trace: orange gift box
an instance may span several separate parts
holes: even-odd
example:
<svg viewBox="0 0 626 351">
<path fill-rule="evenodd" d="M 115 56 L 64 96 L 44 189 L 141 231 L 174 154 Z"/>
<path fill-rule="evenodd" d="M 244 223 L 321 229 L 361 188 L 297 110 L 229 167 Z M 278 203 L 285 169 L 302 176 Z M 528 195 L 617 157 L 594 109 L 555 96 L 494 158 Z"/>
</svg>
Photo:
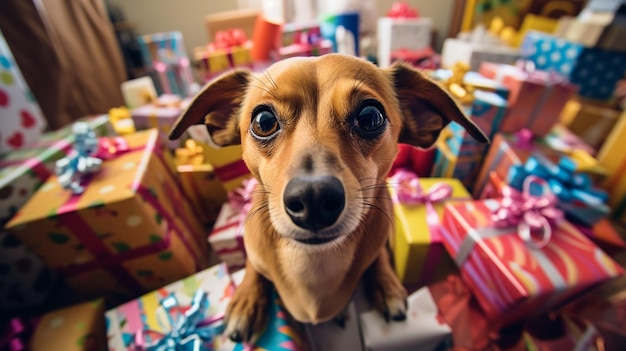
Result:
<svg viewBox="0 0 626 351">
<path fill-rule="evenodd" d="M 76 195 L 61 186 L 56 176 L 51 177 L 7 225 L 8 229 L 51 268 L 64 276 L 68 284 L 84 296 L 132 297 L 194 273 L 210 264 L 210 251 L 205 240 L 206 235 L 178 184 L 171 158 L 160 146 L 158 131 L 153 129 L 122 137 L 128 144 L 129 149 L 102 162 L 101 169 L 88 181 L 82 194 Z"/>
<path fill-rule="evenodd" d="M 535 314 L 540 314 L 597 285 L 623 273 L 622 268 L 567 221 L 562 221 L 553 228 L 551 237 L 545 246 L 533 245 L 522 239 L 517 226 L 506 228 L 498 227 L 491 215 L 501 207 L 501 200 L 485 200 L 464 203 L 446 204 L 443 217 L 444 228 L 443 235 L 445 247 L 460 267 L 462 277 L 472 291 L 487 317 L 494 325 L 505 326 L 521 321 Z"/>
</svg>

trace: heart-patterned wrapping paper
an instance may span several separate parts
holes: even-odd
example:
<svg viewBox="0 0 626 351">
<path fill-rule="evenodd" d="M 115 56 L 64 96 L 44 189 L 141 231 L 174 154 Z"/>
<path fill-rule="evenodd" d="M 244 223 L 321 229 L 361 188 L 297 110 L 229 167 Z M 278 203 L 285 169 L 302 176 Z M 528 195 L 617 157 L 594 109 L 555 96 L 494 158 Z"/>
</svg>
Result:
<svg viewBox="0 0 626 351">
<path fill-rule="evenodd" d="M 0 155 L 11 151 L 20 149 L 34 142 L 41 136 L 47 125 L 39 106 L 35 100 L 21 73 L 1 32 L 0 33 L 0 117 Z"/>
</svg>

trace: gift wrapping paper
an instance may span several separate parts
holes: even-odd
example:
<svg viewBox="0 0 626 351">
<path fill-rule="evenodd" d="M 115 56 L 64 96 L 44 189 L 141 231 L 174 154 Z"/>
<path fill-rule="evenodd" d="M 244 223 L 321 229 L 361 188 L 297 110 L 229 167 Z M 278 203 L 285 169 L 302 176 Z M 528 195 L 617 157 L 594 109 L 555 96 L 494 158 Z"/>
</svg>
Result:
<svg viewBox="0 0 626 351">
<path fill-rule="evenodd" d="M 408 304 L 407 316 L 406 320 L 397 322 L 387 322 L 378 310 L 370 311 L 360 314 L 360 320 L 365 350 L 370 351 L 392 350 L 397 351 L 424 350 L 444 350 L 451 347 L 451 329 L 442 318 L 432 296 L 427 288 L 422 288 L 409 296 L 407 300 Z"/>
<path fill-rule="evenodd" d="M 413 185 L 401 184 L 410 180 L 393 177 L 389 178 L 390 190 L 393 199 L 399 199 L 398 193 L 417 192 L 424 196 L 423 202 L 412 204 L 402 200 L 394 202 L 395 232 L 391 242 L 396 274 L 405 285 L 412 286 L 424 286 L 439 280 L 455 270 L 455 265 L 445 250 L 440 231 L 444 203 L 462 200 L 471 200 L 471 196 L 459 180 L 447 178 L 418 178 L 413 174 L 412 179 L 417 179 L 419 183 Z M 436 197 L 442 187 L 449 188 L 448 196 Z M 417 186 L 421 189 L 411 189 Z"/>
<path fill-rule="evenodd" d="M 27 148 L 14 151 L 0 158 L 0 310 L 16 310 L 42 303 L 52 290 L 57 279 L 56 274 L 49 270 L 33 252 L 27 248 L 15 237 L 4 230 L 5 225 L 29 199 L 43 183 L 53 172 L 54 161 L 66 155 L 73 137 L 69 127 L 54 132 L 50 132 L 43 135 L 36 144 L 32 144 Z M 97 134 L 104 135 L 109 132 L 106 116 L 85 119 L 95 130 Z"/>
<path fill-rule="evenodd" d="M 469 65 L 471 71 L 477 71 L 482 62 L 490 62 L 508 64 L 512 64 L 522 57 L 522 52 L 517 48 L 513 48 L 502 45 L 495 45 L 491 44 L 470 42 L 454 38 L 448 38 L 444 40 L 442 51 L 442 67 L 451 67 L 458 62 L 463 62 Z"/>
<path fill-rule="evenodd" d="M 243 238 L 244 234 L 243 223 L 247 215 L 247 212 L 231 203 L 226 202 L 222 206 L 214 226 L 208 238 L 208 241 L 213 250 L 221 261 L 226 263 L 231 270 L 239 269 L 245 266 L 246 259 L 246 255 Z"/>
<path fill-rule="evenodd" d="M 442 231 L 446 248 L 459 266 L 464 280 L 470 288 L 491 322 L 503 326 L 523 320 L 536 311 L 545 311 L 588 289 L 623 274 L 622 268 L 567 221 L 561 221 L 554 229 L 551 237 L 545 246 L 531 245 L 520 238 L 517 226 L 506 228 L 496 227 L 491 215 L 502 206 L 500 200 L 484 200 L 479 201 L 451 204 L 446 204 L 443 219 L 445 230 Z"/>
<path fill-rule="evenodd" d="M 327 40 L 321 40 L 316 43 L 308 43 L 294 44 L 287 46 L 282 47 L 278 49 L 277 56 L 278 54 L 277 60 L 281 60 L 293 57 L 303 57 L 320 56 L 334 52 L 333 51 L 332 41 Z"/>
<path fill-rule="evenodd" d="M 344 310 L 345 316 L 344 325 L 340 326 L 335 320 L 316 324 L 306 324 L 305 327 L 306 336 L 310 346 L 311 351 L 342 351 L 347 350 L 360 351 L 364 351 L 362 337 L 361 327 L 359 321 L 359 314 L 355 302 L 351 302 Z"/>
<path fill-rule="evenodd" d="M 242 158 L 242 150 L 241 145 L 237 145 L 218 148 L 208 145 L 204 145 L 205 160 L 214 167 L 214 171 L 216 176 L 222 183 L 226 191 L 231 191 L 242 186 L 243 181 L 252 177 L 250 172 Z"/>
<path fill-rule="evenodd" d="M 595 149 L 599 149 L 607 138 L 618 120 L 621 113 L 617 110 L 607 106 L 594 105 L 590 103 L 574 100 L 570 100 L 565 107 L 560 117 L 563 124 L 572 132 L 577 135 L 588 144 Z"/>
<path fill-rule="evenodd" d="M 47 123 L 39 106 L 26 83 L 6 41 L 0 31 L 0 113 L 3 117 L 0 121 L 0 155 L 23 148 L 37 141 L 47 127 Z"/>
<path fill-rule="evenodd" d="M 162 95 L 156 102 L 138 107 L 131 111 L 133 121 L 136 129 L 140 130 L 153 128 L 158 129 L 161 135 L 161 141 L 165 143 L 170 150 L 173 150 L 180 146 L 180 140 L 169 140 L 169 133 L 171 128 L 191 101 L 190 99 L 186 99 L 182 100 L 178 97 L 173 95 Z"/>
<path fill-rule="evenodd" d="M 109 351 L 125 351 L 133 347 L 136 334 L 148 330 L 160 333 L 166 334 L 172 331 L 166 324 L 161 322 L 162 316 L 161 300 L 166 297 L 172 295 L 176 297 L 181 309 L 185 309 L 192 304 L 192 300 L 197 291 L 205 291 L 208 295 L 209 304 L 202 314 L 205 319 L 215 321 L 212 326 L 219 335 L 215 335 L 210 346 L 210 350 L 221 351 L 265 350 L 288 351 L 297 351 L 302 349 L 302 341 L 297 327 L 292 324 L 290 318 L 275 295 L 269 310 L 270 319 L 266 330 L 254 346 L 233 343 L 223 333 L 223 316 L 236 288 L 237 280 L 242 279 L 241 271 L 236 273 L 237 277 L 231 277 L 225 264 L 219 264 L 173 283 L 146 294 L 134 300 L 106 312 L 106 317 Z"/>
<path fill-rule="evenodd" d="M 53 311 L 38 317 L 24 318 L 13 318 L 0 336 L 0 350 L 22 350 L 41 351 L 56 350 L 79 351 L 107 351 L 104 316 L 104 304 L 102 300 L 95 300 Z"/>
<path fill-rule="evenodd" d="M 609 204 L 614 210 L 614 217 L 625 223 L 626 221 L 626 193 L 626 155 L 623 149 L 623 141 L 626 136 L 626 114 L 623 113 L 601 148 L 598 152 L 597 159 L 600 164 L 607 169 L 609 175 L 601 185 L 610 194 Z"/>
<path fill-rule="evenodd" d="M 483 153 L 486 147 L 482 144 L 479 144 L 472 140 L 466 140 L 464 149 L 474 149 L 476 154 L 465 156 L 458 156 L 458 151 L 459 153 L 463 146 L 456 146 L 457 149 L 453 151 L 454 143 L 461 145 L 458 141 L 459 136 L 454 134 L 453 124 L 451 124 L 443 129 L 440 136 L 436 142 L 436 150 L 435 159 L 431 175 L 432 177 L 447 178 L 455 178 L 460 180 L 467 189 L 472 188 L 477 175 L 484 158 Z M 463 135 L 466 132 L 462 131 Z"/>
<path fill-rule="evenodd" d="M 180 179 L 181 184 L 188 197 L 191 202 L 191 206 L 196 210 L 202 223 L 208 225 L 212 224 L 216 221 L 222 205 L 227 199 L 227 194 L 222 184 L 216 177 L 213 166 L 205 164 L 203 165 L 178 165 L 177 169 Z"/>
<path fill-rule="evenodd" d="M 206 234 L 176 181 L 171 161 L 163 161 L 169 157 L 160 146 L 158 131 L 154 129 L 121 137 L 128 145 L 128 152 L 122 152 L 103 162 L 100 170 L 88 181 L 82 194 L 76 195 L 60 186 L 57 176 L 51 176 L 7 225 L 7 229 L 43 260 L 50 268 L 64 276 L 69 285 L 86 296 L 103 296 L 125 298 L 147 291 L 193 273 L 210 264 L 211 254 L 204 238 Z"/>
<path fill-rule="evenodd" d="M 402 18 L 380 17 L 377 23 L 378 47 L 378 52 L 377 56 L 380 67 L 388 67 L 391 63 L 391 55 L 394 51 L 402 49 L 416 51 L 430 47 L 432 42 L 433 20 L 430 18 Z"/>
<path fill-rule="evenodd" d="M 506 100 L 498 93 L 488 91 L 476 90 L 474 93 L 474 99 L 468 113 L 468 117 L 472 121 L 490 138 L 499 130 L 502 122 L 508 112 L 508 105 Z M 463 143 L 470 140 L 476 143 L 462 127 L 456 123 L 452 123 L 450 127 L 459 134 L 463 134 Z"/>
<path fill-rule="evenodd" d="M 197 48 L 194 54 L 194 58 L 198 65 L 204 81 L 207 82 L 228 70 L 234 68 L 253 68 L 253 63 L 250 52 L 252 41 L 248 41 L 243 45 L 239 45 L 220 49 L 213 47 L 201 48 Z"/>
<path fill-rule="evenodd" d="M 610 98 L 617 83 L 622 78 L 626 69 L 626 52 L 611 51 L 595 48 L 587 48 L 582 45 L 564 40 L 551 35 L 535 32 L 528 32 L 522 45 L 522 50 L 525 58 L 533 62 L 538 70 L 552 71 L 562 74 L 572 83 L 580 86 L 579 94 L 584 97 L 594 99 L 605 100 Z"/>
<path fill-rule="evenodd" d="M 398 152 L 390 170 L 389 175 L 391 175 L 398 170 L 403 169 L 409 170 L 421 177 L 427 177 L 431 174 L 436 152 L 436 148 L 423 149 L 407 144 L 398 144 Z"/>
<path fill-rule="evenodd" d="M 577 135 L 573 133 L 566 127 L 559 123 L 553 127 L 553 128 L 548 135 L 544 136 L 543 141 L 552 149 L 566 153 L 570 153 L 575 150 L 581 150 L 592 156 L 596 156 L 597 152 L 597 149 L 592 147 Z"/>
</svg>

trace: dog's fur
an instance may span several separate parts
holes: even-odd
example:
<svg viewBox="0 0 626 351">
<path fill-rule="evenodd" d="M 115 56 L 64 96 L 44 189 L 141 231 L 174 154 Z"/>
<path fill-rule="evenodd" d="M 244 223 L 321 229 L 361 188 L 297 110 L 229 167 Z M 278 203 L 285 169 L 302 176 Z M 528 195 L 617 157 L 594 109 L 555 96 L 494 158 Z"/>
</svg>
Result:
<svg viewBox="0 0 626 351">
<path fill-rule="evenodd" d="M 431 147 L 442 129 L 451 121 L 459 123 L 478 141 L 487 143 L 487 138 L 459 109 L 453 100 L 437 85 L 409 66 L 398 64 L 382 70 L 372 64 L 353 57 L 333 54 L 314 58 L 294 58 L 275 63 L 263 75 L 241 70 L 232 71 L 211 82 L 194 100 L 173 128 L 170 137 L 177 138 L 192 124 L 205 124 L 214 142 L 222 146 L 242 143 L 243 159 L 260 184 L 252 199 L 253 206 L 245 224 L 245 247 L 248 256 L 244 281 L 237 290 L 228 309 L 226 333 L 236 341 L 253 341 L 263 329 L 272 283 L 289 311 L 298 321 L 317 323 L 337 317 L 348 303 L 361 279 L 375 306 L 389 319 L 404 319 L 406 311 L 406 292 L 392 269 L 386 243 L 393 228 L 393 210 L 385 179 L 397 152 L 397 142 L 409 143 L 421 147 Z M 315 233 L 295 225 L 286 212 L 283 198 L 285 187 L 290 180 L 302 176 L 316 177 L 330 175 L 339 179 L 345 191 L 345 206 L 334 224 Z M 376 100 L 387 122 L 383 133 L 375 138 L 364 138 L 356 130 L 354 118 L 365 100 Z M 280 128 L 269 141 L 261 142 L 251 134 L 251 124 L 260 105 L 276 114 Z M 334 241 L 316 245 L 303 243 L 301 239 L 338 236 Z"/>
</svg>

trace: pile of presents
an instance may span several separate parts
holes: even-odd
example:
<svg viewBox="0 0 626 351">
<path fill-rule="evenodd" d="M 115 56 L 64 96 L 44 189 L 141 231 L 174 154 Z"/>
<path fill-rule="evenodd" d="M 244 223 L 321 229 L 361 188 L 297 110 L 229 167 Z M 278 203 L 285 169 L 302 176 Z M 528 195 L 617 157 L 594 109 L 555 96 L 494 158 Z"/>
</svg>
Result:
<svg viewBox="0 0 626 351">
<path fill-rule="evenodd" d="M 379 313 L 368 309 L 359 290 L 346 310 L 347 317 L 343 326 L 333 322 L 304 326 L 292 320 L 277 295 L 272 298 L 268 326 L 255 345 L 234 344 L 223 335 L 225 309 L 245 274 L 244 222 L 254 181 L 241 158 L 241 147 L 213 148 L 204 127 L 191 127 L 180 141 L 169 141 L 167 135 L 175 120 L 190 103 L 189 95 L 194 89 L 180 36 L 164 34 L 142 38 L 144 52 L 152 58 L 155 77 L 126 82 L 122 87 L 128 107 L 112 109 L 107 115 L 92 116 L 57 131 L 44 133 L 45 121 L 30 98 L 7 49 L 0 46 L 3 68 L 13 79 L 2 88 L 1 108 L 16 106 L 11 118 L 0 121 L 0 327 L 0 350 L 227 350 L 619 350 L 626 342 L 626 276 L 626 244 L 623 239 L 626 205 L 626 155 L 619 145 L 626 134 L 626 115 L 613 107 L 609 98 L 626 70 L 626 52 L 594 44 L 590 47 L 550 34 L 528 31 L 520 40 L 523 51 L 515 65 L 498 62 L 455 62 L 450 69 L 439 69 L 436 62 L 426 72 L 454 97 L 467 115 L 491 138 L 491 145 L 476 144 L 459 125 L 451 123 L 442 132 L 434 148 L 422 150 L 402 144 L 389 176 L 390 196 L 409 200 L 394 203 L 395 231 L 390 241 L 396 273 L 409 291 L 407 321 L 387 323 Z M 379 21 L 379 34 L 392 37 L 381 66 L 418 57 L 417 65 L 429 65 L 418 54 L 429 47 L 432 23 L 405 8 Z M 221 33 L 200 57 L 208 79 L 223 70 L 252 63 L 252 45 L 245 34 L 234 30 Z M 280 30 L 284 42 L 271 61 L 295 55 L 315 55 L 338 50 L 324 41 L 323 25 Z M 402 41 L 408 27 L 420 30 L 420 45 L 408 48 Z M 348 25 L 354 18 L 335 16 L 325 23 Z M 60 298 L 69 307 L 52 309 Z M 268 24 L 262 33 L 276 33 Z"/>
</svg>

